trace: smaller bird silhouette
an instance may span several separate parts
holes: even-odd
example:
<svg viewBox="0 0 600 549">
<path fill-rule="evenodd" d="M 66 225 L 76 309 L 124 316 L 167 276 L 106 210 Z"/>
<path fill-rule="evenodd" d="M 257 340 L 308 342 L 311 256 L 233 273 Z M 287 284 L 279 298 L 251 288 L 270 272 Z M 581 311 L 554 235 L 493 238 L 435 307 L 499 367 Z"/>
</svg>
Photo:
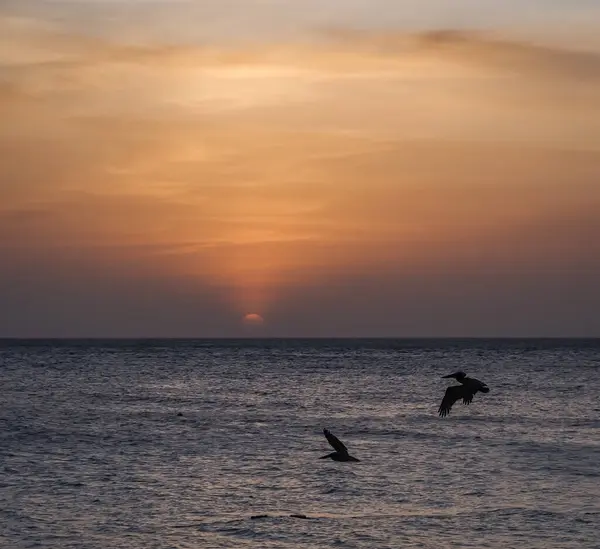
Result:
<svg viewBox="0 0 600 549">
<path fill-rule="evenodd" d="M 335 461 L 346 462 L 359 462 L 360 460 L 352 456 L 350 456 L 346 447 L 340 440 L 327 429 L 323 429 L 324 434 L 329 443 L 336 451 L 321 457 L 318 459 L 323 459 L 330 458 Z"/>
<path fill-rule="evenodd" d="M 460 371 L 441 377 L 443 378 L 453 378 L 462 384 L 448 387 L 438 410 L 439 417 L 444 417 L 449 414 L 452 407 L 457 400 L 462 399 L 465 406 L 472 402 L 474 396 L 477 392 L 488 393 L 489 389 L 486 384 L 476 379 L 467 377 L 464 372 Z"/>
</svg>

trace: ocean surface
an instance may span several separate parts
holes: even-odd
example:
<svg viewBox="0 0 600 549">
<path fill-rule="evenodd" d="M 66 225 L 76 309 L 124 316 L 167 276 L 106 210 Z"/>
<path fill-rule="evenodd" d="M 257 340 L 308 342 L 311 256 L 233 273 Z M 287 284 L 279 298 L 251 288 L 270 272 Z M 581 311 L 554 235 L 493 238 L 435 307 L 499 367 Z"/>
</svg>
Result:
<svg viewBox="0 0 600 549">
<path fill-rule="evenodd" d="M 4 548 L 175 549 L 250 548 L 503 548 L 600 548 L 600 340 L 277 340 L 11 341 L 0 341 L 0 546 Z M 454 381 L 440 377 L 459 369 L 489 384 L 489 394 L 477 394 L 469 407 L 457 402 L 448 418 L 438 418 L 437 409 L 446 388 Z M 331 451 L 321 431 L 325 426 L 338 436 L 361 463 L 342 463 L 317 459 Z"/>
</svg>

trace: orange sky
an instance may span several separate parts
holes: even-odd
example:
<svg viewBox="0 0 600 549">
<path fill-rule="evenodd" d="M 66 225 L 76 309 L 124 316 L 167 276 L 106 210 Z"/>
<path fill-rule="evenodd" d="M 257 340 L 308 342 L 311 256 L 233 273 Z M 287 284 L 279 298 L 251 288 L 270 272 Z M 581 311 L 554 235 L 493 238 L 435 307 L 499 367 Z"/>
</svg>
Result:
<svg viewBox="0 0 600 549">
<path fill-rule="evenodd" d="M 3 16 L 0 25 L 0 336 L 243 336 L 243 315 L 256 312 L 265 318 L 261 334 L 302 336 L 525 335 L 600 335 L 600 73 L 600 50 L 589 44 L 538 43 L 503 32 L 335 31 L 311 38 L 244 44 L 133 44 L 126 38 L 91 37 L 41 20 Z"/>
</svg>

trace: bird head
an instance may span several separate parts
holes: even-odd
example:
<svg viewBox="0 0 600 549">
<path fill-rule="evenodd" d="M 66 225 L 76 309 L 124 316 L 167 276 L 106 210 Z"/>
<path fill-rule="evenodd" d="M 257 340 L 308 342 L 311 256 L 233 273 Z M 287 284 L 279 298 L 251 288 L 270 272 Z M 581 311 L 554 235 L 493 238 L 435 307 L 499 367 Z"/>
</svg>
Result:
<svg viewBox="0 0 600 549">
<path fill-rule="evenodd" d="M 444 378 L 453 378 L 459 381 L 465 378 L 466 376 L 466 374 L 465 373 L 461 371 L 457 371 L 457 372 L 443 376 L 441 377 Z"/>
</svg>

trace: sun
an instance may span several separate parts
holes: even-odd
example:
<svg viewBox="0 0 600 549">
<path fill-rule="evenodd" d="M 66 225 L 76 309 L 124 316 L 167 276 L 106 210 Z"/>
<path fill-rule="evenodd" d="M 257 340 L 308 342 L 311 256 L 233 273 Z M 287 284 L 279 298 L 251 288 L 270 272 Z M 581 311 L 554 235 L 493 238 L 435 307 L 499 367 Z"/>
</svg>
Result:
<svg viewBox="0 0 600 549">
<path fill-rule="evenodd" d="M 243 318 L 243 323 L 247 326 L 260 326 L 264 324 L 264 318 L 260 315 L 256 313 L 247 313 Z"/>
</svg>

